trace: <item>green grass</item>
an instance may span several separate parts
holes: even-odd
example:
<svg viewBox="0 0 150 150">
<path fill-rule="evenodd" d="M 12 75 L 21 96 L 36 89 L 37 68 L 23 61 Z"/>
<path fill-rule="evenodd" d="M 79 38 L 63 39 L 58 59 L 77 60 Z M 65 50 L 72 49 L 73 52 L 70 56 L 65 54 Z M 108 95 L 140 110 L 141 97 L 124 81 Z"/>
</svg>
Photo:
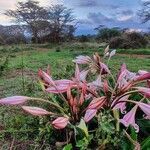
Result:
<svg viewBox="0 0 150 150">
<path fill-rule="evenodd" d="M 26 85 L 26 87 L 32 83 L 29 82 L 33 81 L 33 77 L 34 79 L 34 83 L 36 87 L 38 83 L 37 74 L 38 69 L 41 68 L 45 69 L 49 63 L 51 66 L 52 73 L 54 77 L 55 78 L 70 78 L 72 75 L 74 70 L 74 65 L 72 61 L 76 56 L 81 55 L 91 55 L 95 52 L 99 52 L 101 54 L 103 53 L 102 48 L 97 49 L 97 45 L 96 47 L 92 49 L 88 46 L 83 49 L 78 49 L 70 48 L 70 46 L 67 47 L 66 45 L 61 47 L 59 44 L 60 50 L 60 52 L 56 52 L 57 47 L 59 46 L 56 46 L 50 49 L 50 48 L 42 48 L 42 44 L 41 47 L 37 45 L 32 45 L 24 46 L 25 45 L 17 47 L 13 46 L 13 48 L 9 48 L 9 49 L 3 48 L 3 52 L 6 49 L 7 51 L 10 50 L 9 55 L 10 55 L 7 68 L 3 73 L 3 74 L 0 78 L 0 97 L 11 95 L 19 94 L 22 93 L 22 76 L 21 78 L 22 70 L 22 65 L 23 67 L 24 81 Z M 117 55 L 111 59 L 110 64 L 110 68 L 114 71 L 116 72 L 119 68 L 121 63 L 126 63 L 128 67 L 128 69 L 132 71 L 145 70 L 150 70 L 150 59 L 146 57 L 147 58 L 141 58 L 129 56 L 125 56 Z M 142 50 L 140 49 L 138 50 L 117 50 L 117 53 L 122 53 L 122 51 L 126 51 L 127 54 L 131 54 L 132 51 L 137 52 L 141 52 Z M 6 51 L 2 58 L 0 59 L 2 60 L 7 56 L 8 52 L 6 54 Z M 146 51 L 149 52 L 150 50 L 149 49 L 145 49 L 144 52 Z M 35 92 L 32 93 L 35 94 Z M 13 50 L 15 49 L 16 51 Z M 1 54 L 2 56 L 2 51 Z"/>
<path fill-rule="evenodd" d="M 131 54 L 144 55 L 150 55 L 150 47 L 149 49 L 147 48 L 145 49 L 122 49 L 118 50 L 118 53 L 123 54 Z"/>
</svg>

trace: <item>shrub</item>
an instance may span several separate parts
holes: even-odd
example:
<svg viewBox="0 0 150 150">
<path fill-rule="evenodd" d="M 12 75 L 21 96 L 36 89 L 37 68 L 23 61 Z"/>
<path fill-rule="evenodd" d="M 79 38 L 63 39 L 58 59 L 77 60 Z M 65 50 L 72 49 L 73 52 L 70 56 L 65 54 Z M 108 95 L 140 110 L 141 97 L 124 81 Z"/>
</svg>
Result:
<svg viewBox="0 0 150 150">
<path fill-rule="evenodd" d="M 143 47 L 145 48 L 148 43 L 147 39 L 144 37 L 145 36 L 139 33 L 134 32 L 132 33 L 131 33 L 127 35 L 129 39 L 129 40 L 134 41 L 133 45 L 136 47 L 135 45 L 137 45 L 138 48 Z"/>
<path fill-rule="evenodd" d="M 98 32 L 96 39 L 99 40 L 107 41 L 111 39 L 113 37 L 120 36 L 121 35 L 121 31 L 117 28 L 96 28 L 96 29 Z"/>
<path fill-rule="evenodd" d="M 110 41 L 110 47 L 113 48 L 122 48 L 127 49 L 131 48 L 134 49 L 141 48 L 145 48 L 147 46 L 148 42 L 146 38 L 141 34 L 139 33 L 134 32 L 130 33 L 125 33 L 121 36 L 112 38 Z"/>
<path fill-rule="evenodd" d="M 89 40 L 88 36 L 84 35 L 80 35 L 82 36 L 79 36 L 79 42 L 88 42 Z"/>
<path fill-rule="evenodd" d="M 111 39 L 109 45 L 110 43 L 110 48 L 121 48 L 123 44 L 125 41 L 126 40 L 122 37 L 115 37 Z"/>
<path fill-rule="evenodd" d="M 54 50 L 57 52 L 61 52 L 61 51 L 60 47 L 58 47 Z"/>
</svg>

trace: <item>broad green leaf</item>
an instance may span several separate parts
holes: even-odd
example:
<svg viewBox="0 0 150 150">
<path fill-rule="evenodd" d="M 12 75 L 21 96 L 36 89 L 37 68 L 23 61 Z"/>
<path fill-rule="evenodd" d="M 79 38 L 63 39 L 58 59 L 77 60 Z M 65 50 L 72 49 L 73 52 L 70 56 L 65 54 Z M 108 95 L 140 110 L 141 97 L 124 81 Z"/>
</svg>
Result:
<svg viewBox="0 0 150 150">
<path fill-rule="evenodd" d="M 130 127 L 131 131 L 131 135 L 130 135 L 133 140 L 137 141 L 137 133 L 136 133 L 134 128 L 132 127 Z"/>
<path fill-rule="evenodd" d="M 65 150 L 72 150 L 72 144 L 69 144 L 67 145 L 62 149 Z"/>
<path fill-rule="evenodd" d="M 116 120 L 116 130 L 119 131 L 120 129 L 120 124 L 118 120 L 119 120 L 119 111 L 116 109 L 114 109 L 113 112 L 114 117 Z"/>
<path fill-rule="evenodd" d="M 45 91 L 45 88 L 43 83 L 40 79 L 39 81 L 39 85 L 40 84 L 42 90 Z"/>
<path fill-rule="evenodd" d="M 147 150 L 145 149 L 150 148 L 150 136 L 144 140 L 141 144 L 141 149 L 143 150 Z"/>
<path fill-rule="evenodd" d="M 84 120 L 82 118 L 78 126 L 76 127 L 80 128 L 85 134 L 87 138 L 89 136 L 87 127 Z"/>
</svg>

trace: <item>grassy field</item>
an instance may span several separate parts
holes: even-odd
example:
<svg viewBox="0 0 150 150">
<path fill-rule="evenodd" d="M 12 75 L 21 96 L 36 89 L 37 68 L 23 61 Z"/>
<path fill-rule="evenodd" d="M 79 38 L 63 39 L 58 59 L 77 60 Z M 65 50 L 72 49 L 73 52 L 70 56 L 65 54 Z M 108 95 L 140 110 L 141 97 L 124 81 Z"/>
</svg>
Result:
<svg viewBox="0 0 150 150">
<path fill-rule="evenodd" d="M 70 77 L 73 73 L 73 65 L 72 59 L 79 55 L 92 55 L 95 51 L 101 54 L 103 53 L 103 49 L 100 45 L 83 43 L 85 44 L 74 44 L 71 46 L 67 45 L 69 44 L 59 45 L 26 45 L 7 47 L 0 47 L 0 57 L 1 55 L 0 61 L 1 61 L 0 65 L 2 66 L 6 60 L 6 58 L 9 54 L 8 61 L 1 74 L 0 79 L 0 97 L 3 97 L 11 95 L 22 94 L 34 94 L 36 90 L 38 90 L 37 86 L 38 82 L 37 77 L 37 72 L 39 68 L 46 68 L 48 64 L 50 64 L 52 72 L 54 78 L 65 78 Z M 110 67 L 115 71 L 119 69 L 120 64 L 125 63 L 127 64 L 129 70 L 133 71 L 137 71 L 141 69 L 144 70 L 150 70 L 150 49 L 142 49 L 133 50 L 117 50 L 116 56 L 111 59 L 110 63 Z"/>
<path fill-rule="evenodd" d="M 46 69 L 47 65 L 50 64 L 53 78 L 58 79 L 65 78 L 69 78 L 73 75 L 74 71 L 74 65 L 72 61 L 76 56 L 81 55 L 92 55 L 95 51 L 103 55 L 103 45 L 95 44 L 91 44 L 85 43 L 83 44 L 76 44 L 68 45 L 70 44 L 56 45 L 51 45 L 47 44 L 43 45 L 23 45 L 4 47 L 0 47 L 0 70 L 1 68 L 0 77 L 0 98 L 8 96 L 17 95 L 25 95 L 29 96 L 42 97 L 42 91 L 38 82 L 37 73 L 39 68 Z M 12 141 L 12 138 L 19 139 L 19 141 L 23 141 L 24 145 L 30 145 L 30 140 L 34 142 L 39 141 L 43 138 L 46 139 L 50 139 L 47 136 L 53 137 L 53 132 L 45 127 L 43 120 L 38 121 L 38 119 L 21 113 L 17 107 L 14 112 L 10 107 L 1 107 L 0 110 L 1 117 L 0 118 L 0 128 L 1 132 L 0 137 L 0 147 L 4 146 L 6 150 Z M 125 63 L 127 64 L 129 70 L 133 71 L 137 71 L 141 69 L 150 71 L 150 49 L 140 49 L 136 50 L 117 50 L 117 54 L 111 59 L 110 63 L 110 67 L 114 73 L 115 72 L 118 71 L 120 64 Z M 34 148 L 32 146 L 29 148 L 34 149 Z M 21 150 L 23 148 L 18 146 Z M 60 132 L 57 134 L 61 134 Z"/>
</svg>

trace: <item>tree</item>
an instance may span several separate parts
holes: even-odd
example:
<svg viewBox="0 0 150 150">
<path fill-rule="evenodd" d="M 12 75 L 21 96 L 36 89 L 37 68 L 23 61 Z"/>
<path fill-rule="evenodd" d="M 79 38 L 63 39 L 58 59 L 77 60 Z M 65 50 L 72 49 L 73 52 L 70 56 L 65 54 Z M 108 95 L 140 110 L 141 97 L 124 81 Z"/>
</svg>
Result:
<svg viewBox="0 0 150 150">
<path fill-rule="evenodd" d="M 141 34 L 143 33 L 133 32 L 125 32 L 120 36 L 119 36 L 111 38 L 111 41 L 110 39 L 109 44 L 110 48 L 117 48 L 130 49 L 130 48 L 134 49 L 141 48 L 145 48 L 147 46 L 148 42 L 148 41 L 145 36 L 146 35 Z"/>
<path fill-rule="evenodd" d="M 88 36 L 84 35 L 82 35 L 78 37 L 79 41 L 80 42 L 85 43 L 83 42 L 88 42 L 89 40 Z"/>
<path fill-rule="evenodd" d="M 46 21 L 47 16 L 47 12 L 44 8 L 39 6 L 39 2 L 33 0 L 29 0 L 26 2 L 19 2 L 18 1 L 16 10 L 7 10 L 5 14 L 6 15 L 11 17 L 15 19 L 16 22 L 24 24 L 27 24 L 31 30 L 31 32 L 34 38 L 36 43 L 37 43 L 38 39 L 38 34 L 40 22 Z"/>
<path fill-rule="evenodd" d="M 98 41 L 100 39 L 107 41 L 111 39 L 113 37 L 120 36 L 121 34 L 121 33 L 120 29 L 116 27 L 112 28 L 108 28 L 104 26 L 100 25 L 102 26 L 100 26 L 97 28 L 94 29 L 99 33 L 97 33 L 97 37 Z"/>
<path fill-rule="evenodd" d="M 51 34 L 50 34 L 52 42 L 60 42 L 66 35 L 67 34 L 66 31 L 71 35 L 75 30 L 73 21 L 75 20 L 73 14 L 72 9 L 68 9 L 68 8 L 62 5 L 51 5 L 53 6 L 49 7 L 48 12 L 48 20 L 50 24 L 50 26 Z"/>
<path fill-rule="evenodd" d="M 142 20 L 142 23 L 146 23 L 146 22 L 150 21 L 150 1 L 146 1 L 148 2 L 144 2 L 142 8 L 138 13 L 138 14 Z"/>
<path fill-rule="evenodd" d="M 11 25 L 9 26 L 0 26 L 0 44 L 12 44 L 16 43 L 15 44 L 21 43 L 25 43 L 27 42 L 27 38 L 26 40 L 24 32 L 26 30 L 26 26 L 24 25 L 21 26 L 17 25 Z"/>
</svg>

